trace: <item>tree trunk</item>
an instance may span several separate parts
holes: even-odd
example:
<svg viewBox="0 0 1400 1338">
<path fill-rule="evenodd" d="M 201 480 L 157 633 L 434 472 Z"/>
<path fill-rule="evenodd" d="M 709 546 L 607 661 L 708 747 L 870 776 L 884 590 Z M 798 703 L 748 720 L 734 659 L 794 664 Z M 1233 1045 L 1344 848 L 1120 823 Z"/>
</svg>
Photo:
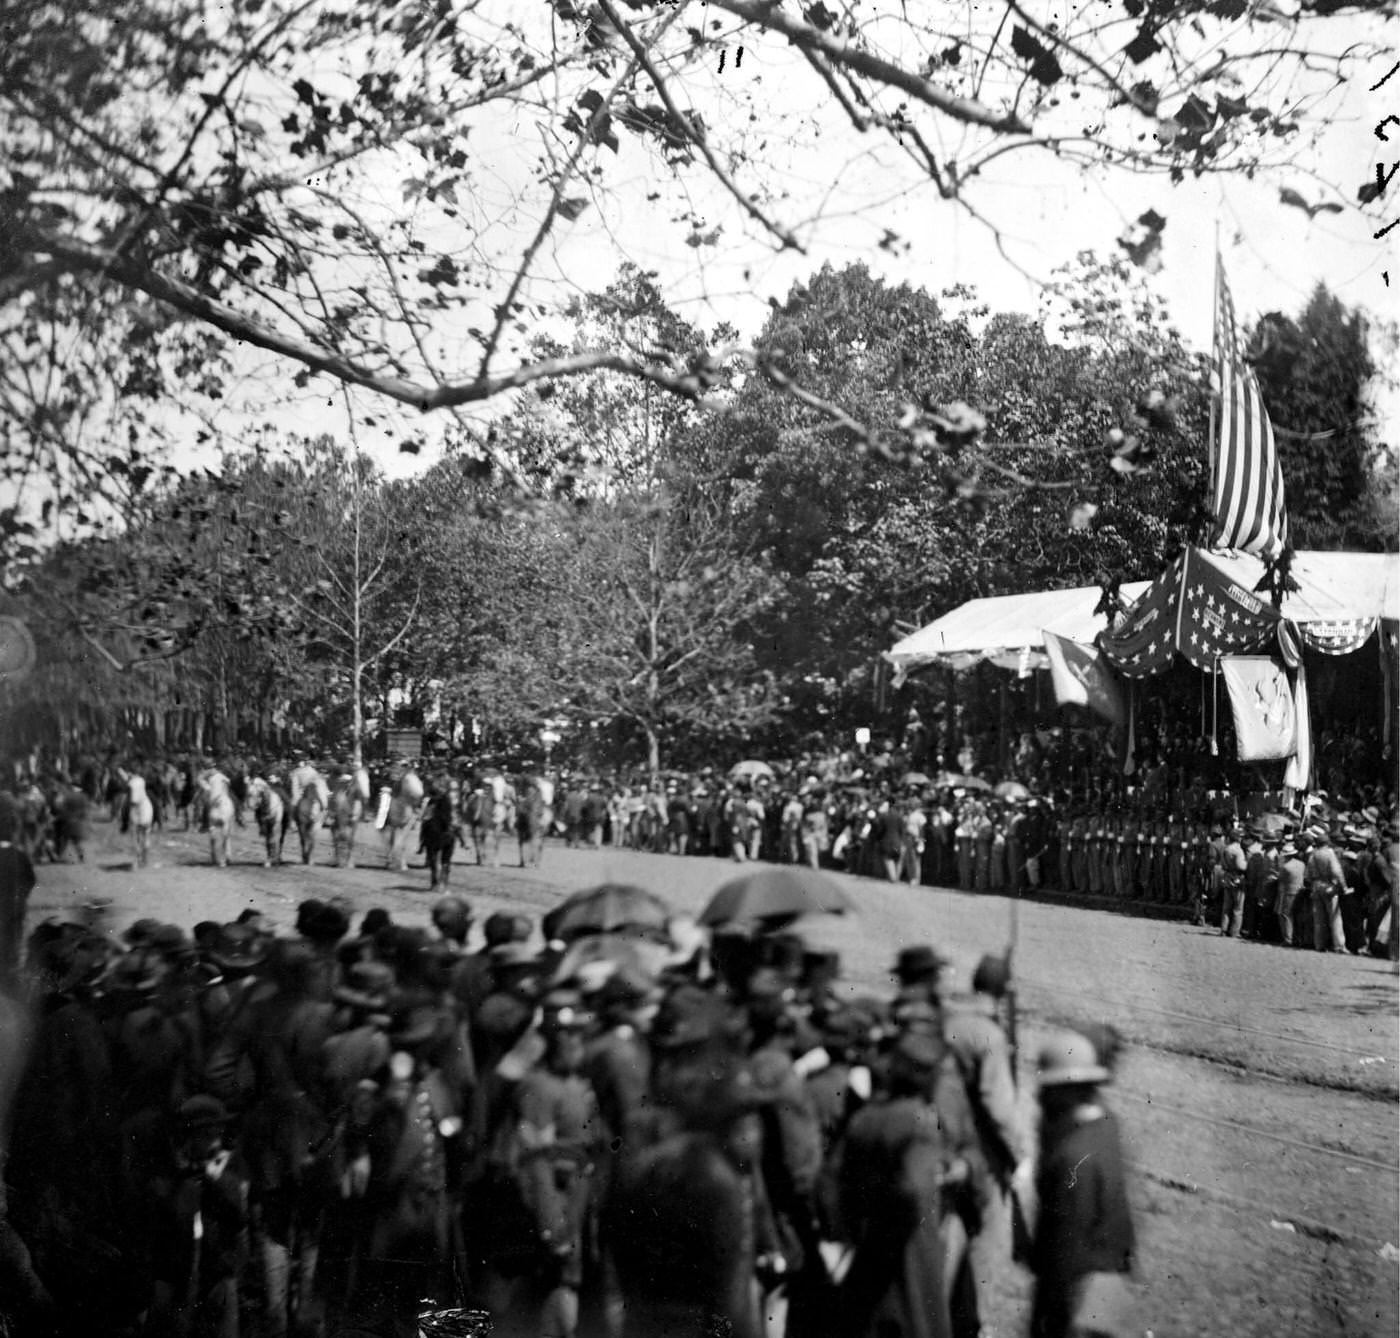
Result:
<svg viewBox="0 0 1400 1338">
<path fill-rule="evenodd" d="M 659 736 L 654 727 L 648 723 L 643 726 L 647 742 L 648 776 L 650 785 L 654 787 L 658 784 L 660 773 L 660 755 Z"/>
</svg>

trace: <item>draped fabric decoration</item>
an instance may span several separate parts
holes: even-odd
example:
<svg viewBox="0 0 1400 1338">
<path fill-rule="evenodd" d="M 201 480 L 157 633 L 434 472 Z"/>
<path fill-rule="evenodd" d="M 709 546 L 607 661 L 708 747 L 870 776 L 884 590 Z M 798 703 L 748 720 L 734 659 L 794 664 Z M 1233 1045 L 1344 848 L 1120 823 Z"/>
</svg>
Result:
<svg viewBox="0 0 1400 1338">
<path fill-rule="evenodd" d="M 1305 644 L 1313 650 L 1330 655 L 1344 655 L 1357 651 L 1376 630 L 1378 618 L 1364 618 L 1356 620 L 1325 622 L 1312 622 L 1302 625 L 1298 630 Z"/>
<path fill-rule="evenodd" d="M 1219 661 L 1232 708 L 1240 762 L 1246 762 L 1283 759 L 1292 756 L 1296 748 L 1298 731 L 1293 691 L 1282 664 L 1269 657 L 1226 656 Z"/>
<path fill-rule="evenodd" d="M 1288 620 L 1280 620 L 1277 633 L 1280 652 L 1286 666 L 1293 671 L 1293 692 L 1296 727 L 1296 746 L 1285 770 L 1283 782 L 1286 792 L 1301 792 L 1308 789 L 1311 777 L 1313 748 L 1307 678 L 1303 654 L 1304 637 L 1299 626 Z"/>
<path fill-rule="evenodd" d="M 1271 559 L 1281 554 L 1289 542 L 1282 473 L 1273 433 L 1254 373 L 1243 360 L 1233 304 L 1218 253 L 1216 259 L 1216 313 L 1214 337 L 1214 372 L 1218 385 L 1217 440 L 1213 458 L 1212 494 L 1215 523 L 1213 546 L 1236 549 Z"/>
<path fill-rule="evenodd" d="M 1198 669 L 1209 669 L 1215 657 L 1254 651 L 1263 648 L 1272 637 L 1279 618 L 1278 612 L 1244 587 L 1231 581 L 1195 549 L 1188 549 L 1183 559 L 1181 589 L 1177 612 L 1177 650 Z"/>
<path fill-rule="evenodd" d="M 1127 611 L 1119 625 L 1099 635 L 1098 644 L 1107 662 L 1116 670 L 1129 679 L 1143 678 L 1164 672 L 1170 668 L 1175 652 L 1174 629 L 1183 558 L 1179 559 L 1158 577 Z"/>
</svg>

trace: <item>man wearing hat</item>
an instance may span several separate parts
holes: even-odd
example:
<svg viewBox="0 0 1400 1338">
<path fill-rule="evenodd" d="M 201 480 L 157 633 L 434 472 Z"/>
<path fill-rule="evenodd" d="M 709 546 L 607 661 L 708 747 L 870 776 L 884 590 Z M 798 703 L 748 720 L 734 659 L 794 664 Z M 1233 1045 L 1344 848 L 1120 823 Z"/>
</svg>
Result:
<svg viewBox="0 0 1400 1338">
<path fill-rule="evenodd" d="M 1345 882 L 1345 873 L 1331 842 L 1328 830 L 1319 826 L 1310 830 L 1313 848 L 1306 861 L 1305 878 L 1312 906 L 1314 943 L 1316 951 L 1346 952 L 1340 904 Z"/>
<path fill-rule="evenodd" d="M 212 1096 L 194 1096 L 180 1104 L 168 1126 L 168 1142 L 139 1149 L 134 1158 L 132 1188 L 140 1217 L 135 1233 L 144 1244 L 155 1289 L 148 1322 L 154 1332 L 225 1334 L 238 1333 L 238 1280 L 245 1264 L 249 1185 L 241 1160 L 225 1143 L 228 1110 Z"/>
<path fill-rule="evenodd" d="M 1277 876 L 1277 889 L 1274 906 L 1281 942 L 1284 946 L 1293 946 L 1295 941 L 1294 924 L 1295 909 L 1300 895 L 1305 889 L 1306 866 L 1298 848 L 1292 839 L 1285 839 L 1280 846 Z"/>
<path fill-rule="evenodd" d="M 836 1170 L 841 1227 L 854 1252 L 839 1291 L 835 1332 L 855 1338 L 889 1334 L 909 1338 L 946 1338 L 951 1332 L 942 1224 L 945 1186 L 960 1177 L 955 1154 L 946 1137 L 934 1101 L 947 1054 L 941 1041 L 935 1034 L 922 1030 L 904 1032 L 890 1053 L 887 1099 L 860 1109 L 851 1119 Z"/>
<path fill-rule="evenodd" d="M 1220 926 L 1223 935 L 1232 937 L 1239 934 L 1243 921 L 1245 901 L 1244 877 L 1248 862 L 1244 844 L 1244 830 L 1238 821 L 1232 820 L 1225 835 L 1225 842 L 1220 854 L 1220 872 L 1222 891 Z"/>
<path fill-rule="evenodd" d="M 982 958 L 972 976 L 972 999 L 948 1006 L 942 1030 L 967 1094 L 980 1155 L 971 1160 L 968 1193 L 973 1196 L 972 1211 L 963 1216 L 963 1232 L 950 1231 L 949 1269 L 955 1334 L 976 1334 L 980 1328 L 975 1274 L 971 1266 L 971 1240 L 994 1225 L 990 1219 L 1004 1213 L 1005 1195 L 1017 1170 L 1028 1163 L 1026 1142 L 1018 1112 L 1009 1046 L 997 1014 L 1010 986 L 1010 969 L 1006 958 L 987 955 Z"/>
<path fill-rule="evenodd" d="M 1036 1278 L 1031 1330 L 1035 1338 L 1066 1338 L 1078 1332 L 1116 1334 L 1129 1331 L 1122 1318 L 1127 1299 L 1126 1277 L 1134 1264 L 1135 1236 L 1128 1202 L 1125 1169 L 1117 1123 L 1100 1098 L 1098 1088 L 1111 1078 L 1088 1039 L 1069 1031 L 1052 1034 L 1042 1046 L 1038 1064 L 1041 1113 L 1041 1145 L 1037 1180 L 1038 1212 L 1029 1262 Z"/>
<path fill-rule="evenodd" d="M 513 1093 L 509 1132 L 513 1145 L 512 1158 L 521 1199 L 536 1231 L 537 1257 L 522 1287 L 496 1287 L 498 1306 L 535 1312 L 532 1330 L 547 1338 L 572 1338 L 578 1326 L 578 1291 L 583 1279 L 585 1230 L 591 1206 L 594 1166 L 603 1147 L 604 1131 L 594 1090 L 582 1071 L 585 1058 L 585 1035 L 594 1020 L 576 991 L 553 990 L 543 1000 L 539 1027 L 545 1046 L 541 1060 L 524 1075 Z"/>
</svg>

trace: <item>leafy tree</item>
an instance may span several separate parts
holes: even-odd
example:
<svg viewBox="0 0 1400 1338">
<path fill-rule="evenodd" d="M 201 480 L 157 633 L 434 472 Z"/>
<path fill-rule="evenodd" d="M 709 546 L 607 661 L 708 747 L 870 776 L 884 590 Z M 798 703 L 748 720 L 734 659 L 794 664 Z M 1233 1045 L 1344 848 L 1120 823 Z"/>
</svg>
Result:
<svg viewBox="0 0 1400 1338">
<path fill-rule="evenodd" d="M 1348 309 L 1320 283 L 1295 319 L 1277 311 L 1260 318 L 1252 333 L 1248 348 L 1275 431 L 1285 479 L 1285 498 L 1295 548 L 1395 550 L 1397 543 L 1395 516 L 1397 462 L 1394 450 L 1377 440 L 1367 398 L 1379 375 L 1370 351 L 1371 332 L 1363 312 Z"/>
<path fill-rule="evenodd" d="M 754 625 L 777 594 L 777 585 L 761 556 L 750 549 L 728 519 L 721 500 L 695 484 L 674 480 L 671 485 L 599 505 L 566 531 L 557 597 L 548 614 L 554 653 L 534 664 L 535 674 L 550 698 L 571 715 L 628 726 L 643 741 L 649 774 L 658 775 L 666 749 L 678 740 L 746 729 L 770 719 L 776 706 L 771 677 L 760 671 L 754 644 Z"/>
<path fill-rule="evenodd" d="M 416 410 L 456 410 L 532 385 L 606 368 L 695 400 L 713 388 L 720 351 L 635 348 L 615 337 L 541 357 L 530 343 L 569 262 L 555 251 L 586 214 L 601 217 L 603 238 L 673 229 L 698 257 L 744 228 L 782 249 L 814 247 L 849 210 L 832 155 L 826 203 L 812 215 L 792 150 L 850 126 L 893 147 L 935 201 L 984 219 L 979 190 L 1009 154 L 1052 156 L 1082 171 L 1185 175 L 1317 170 L 1309 137 L 1331 112 L 1328 98 L 1377 47 L 1350 38 L 1370 0 L 1307 0 L 1286 12 L 1260 0 L 1123 0 L 1122 7 L 1081 0 L 1050 22 L 1024 5 L 773 4 L 770 0 L 556 0 L 525 7 L 507 0 L 460 6 L 416 0 L 248 0 L 211 9 L 192 0 L 115 0 L 100 7 L 0 0 L 0 109 L 8 147 L 0 175 L 0 383 L 11 477 L 45 469 L 57 481 L 102 490 L 105 459 L 165 428 L 159 408 L 175 397 L 194 415 L 337 382 Z M 868 423 L 872 448 L 908 452 L 919 424 Z M 752 374 L 790 395 L 802 388 L 777 362 L 747 353 Z M 747 76 L 762 63 L 782 70 L 786 99 Z M 874 209 L 861 211 L 874 243 L 901 245 Z M 506 177 L 496 166 L 507 152 L 522 168 Z M 0 529 L 28 523 L 19 512 L 0 517 Z M 638 177 L 661 183 L 644 200 Z"/>
<path fill-rule="evenodd" d="M 854 422 L 845 428 L 760 381 L 744 385 L 729 417 L 704 431 L 703 459 L 728 459 L 741 526 L 771 551 L 786 588 L 764 626 L 765 663 L 779 669 L 803 724 L 868 701 L 872 666 L 901 623 L 917 625 L 971 597 L 1152 575 L 1187 535 L 1204 468 L 1205 366 L 1186 352 L 1128 263 L 1084 257 L 1048 291 L 1042 317 L 990 315 L 965 288 L 942 296 L 875 280 L 862 265 L 818 272 L 775 311 L 757 344 L 821 399 L 844 391 Z M 954 424 L 960 394 L 979 405 L 976 439 L 949 430 L 940 460 L 910 469 L 867 450 L 853 470 L 851 452 L 865 446 L 863 423 L 924 417 Z M 1121 472 L 1108 469 L 1110 434 L 1124 425 L 1140 438 L 1139 457 Z"/>
</svg>

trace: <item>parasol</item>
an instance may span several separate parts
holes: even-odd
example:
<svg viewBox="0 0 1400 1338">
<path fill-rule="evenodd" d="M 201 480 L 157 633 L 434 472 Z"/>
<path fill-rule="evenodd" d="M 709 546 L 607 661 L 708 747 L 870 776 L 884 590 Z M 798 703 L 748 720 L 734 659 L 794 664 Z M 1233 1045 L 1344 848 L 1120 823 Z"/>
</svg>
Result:
<svg viewBox="0 0 1400 1338">
<path fill-rule="evenodd" d="M 620 930 L 639 930 L 665 937 L 667 925 L 673 913 L 669 904 L 658 896 L 638 886 L 618 883 L 605 883 L 596 887 L 573 894 L 543 917 L 542 928 L 546 939 L 558 939 L 567 943 L 588 934 L 610 934 Z"/>
<path fill-rule="evenodd" d="M 769 764 L 761 760 L 755 759 L 746 759 L 738 762 L 730 770 L 728 774 L 731 780 L 740 780 L 773 779 L 775 774 Z"/>
<path fill-rule="evenodd" d="M 574 940 L 556 967 L 551 978 L 553 985 L 567 984 L 585 975 L 596 974 L 602 978 L 617 970 L 628 969 L 653 981 L 665 967 L 672 951 L 668 945 L 619 934 L 590 934 Z M 595 968 L 595 972 L 588 971 L 596 964 L 607 964 L 612 970 Z"/>
<path fill-rule="evenodd" d="M 993 791 L 996 796 L 1007 799 L 1027 799 L 1030 793 L 1026 786 L 1016 781 L 1009 780 L 997 783 Z"/>
<path fill-rule="evenodd" d="M 987 791 L 992 789 L 991 784 L 980 777 L 944 771 L 935 776 L 933 783 L 939 787 L 957 788 Z"/>
<path fill-rule="evenodd" d="M 931 784 L 929 777 L 925 774 L 917 771 L 912 771 L 905 774 L 903 780 L 903 784 L 910 787 L 922 787 Z"/>
<path fill-rule="evenodd" d="M 828 875 L 808 867 L 767 867 L 736 878 L 720 887 L 700 915 L 698 922 L 705 927 L 742 922 L 793 919 L 810 914 L 841 914 L 851 906 L 840 885 Z"/>
</svg>

